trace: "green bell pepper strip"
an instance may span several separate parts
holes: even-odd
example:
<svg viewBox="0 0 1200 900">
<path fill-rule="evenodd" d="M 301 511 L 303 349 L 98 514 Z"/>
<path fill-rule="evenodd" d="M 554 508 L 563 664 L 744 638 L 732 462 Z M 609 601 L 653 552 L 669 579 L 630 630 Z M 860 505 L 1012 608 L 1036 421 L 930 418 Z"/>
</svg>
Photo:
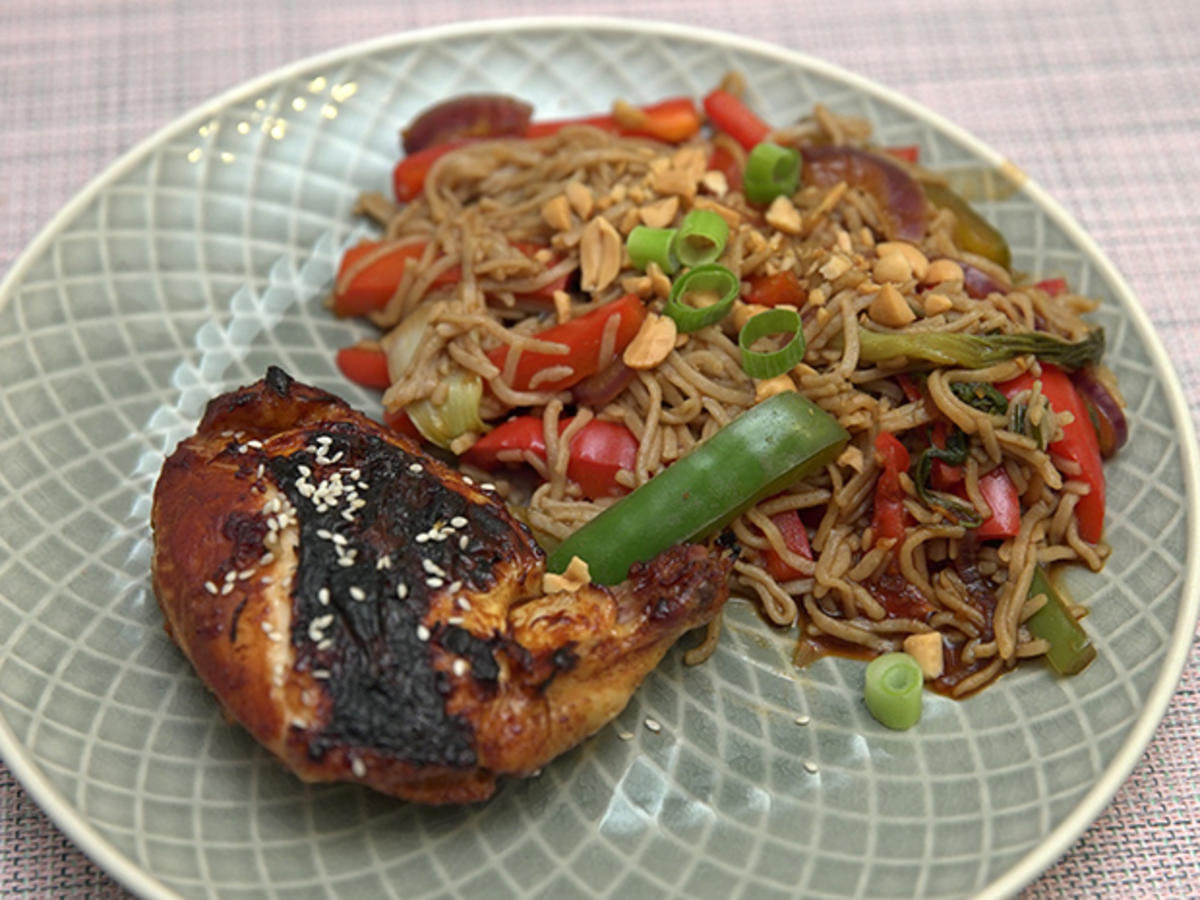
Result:
<svg viewBox="0 0 1200 900">
<path fill-rule="evenodd" d="M 1030 598 L 1044 593 L 1048 601 L 1026 621 L 1026 626 L 1033 635 L 1049 642 L 1051 646 L 1045 655 L 1048 663 L 1061 675 L 1071 675 L 1080 672 L 1096 657 L 1096 651 L 1078 620 L 1072 615 L 1062 597 L 1052 585 L 1041 566 L 1036 566 L 1029 590 Z"/>
<path fill-rule="evenodd" d="M 587 562 L 593 582 L 613 585 L 625 579 L 632 563 L 648 560 L 674 544 L 710 536 L 751 505 L 826 465 L 839 454 L 850 437 L 834 418 L 797 392 L 779 393 L 746 411 L 693 450 L 576 531 L 551 553 L 546 566 L 550 572 L 563 572 L 575 555 Z"/>
</svg>

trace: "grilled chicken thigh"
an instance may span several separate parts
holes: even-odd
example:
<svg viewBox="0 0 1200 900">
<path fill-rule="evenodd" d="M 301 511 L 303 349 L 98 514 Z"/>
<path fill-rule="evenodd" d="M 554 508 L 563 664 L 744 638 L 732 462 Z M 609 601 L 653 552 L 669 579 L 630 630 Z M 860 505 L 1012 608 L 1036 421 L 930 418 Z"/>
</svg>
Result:
<svg viewBox="0 0 1200 900">
<path fill-rule="evenodd" d="M 426 804 L 479 801 L 494 793 L 498 776 L 530 774 L 611 720 L 677 637 L 715 617 L 727 597 L 728 558 L 698 546 L 679 546 L 634 569 L 622 585 L 543 593 L 544 555 L 529 533 L 495 496 L 326 393 L 298 383 L 274 367 L 261 382 L 212 400 L 195 435 L 183 441 L 165 463 L 153 498 L 154 587 L 170 633 L 229 714 L 305 781 L 354 780 L 387 793 Z"/>
</svg>

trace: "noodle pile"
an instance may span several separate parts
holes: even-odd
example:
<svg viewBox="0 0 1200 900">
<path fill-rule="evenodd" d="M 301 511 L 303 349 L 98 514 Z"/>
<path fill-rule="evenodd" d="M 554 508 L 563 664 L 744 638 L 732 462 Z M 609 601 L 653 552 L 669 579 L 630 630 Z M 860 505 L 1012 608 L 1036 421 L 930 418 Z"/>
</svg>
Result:
<svg viewBox="0 0 1200 900">
<path fill-rule="evenodd" d="M 538 534 L 560 540 L 614 501 L 584 500 L 566 474 L 569 441 L 592 417 L 625 425 L 640 441 L 635 467 L 618 476 L 630 488 L 643 483 L 773 390 L 743 373 L 736 333 L 750 311 L 740 302 L 726 321 L 683 336 L 663 363 L 637 374 L 618 396 L 599 409 L 578 403 L 569 391 L 514 390 L 506 381 L 523 351 L 562 352 L 562 347 L 531 336 L 553 320 L 529 312 L 518 299 L 580 268 L 586 225 L 601 216 L 624 238 L 636 224 L 669 218 L 676 225 L 688 208 L 712 208 L 732 225 L 720 262 L 745 279 L 791 269 L 808 293 L 801 309 L 807 346 L 806 359 L 789 374 L 793 385 L 847 428 L 852 440 L 836 462 L 744 513 L 730 525 L 740 547 L 733 587 L 757 601 L 770 623 L 800 626 L 799 662 L 834 648 L 871 655 L 898 648 L 904 636 L 938 630 L 957 659 L 940 688 L 957 697 L 975 691 L 1024 658 L 1043 654 L 1047 646 L 1022 626 L 1039 605 L 1027 597 L 1035 565 L 1074 561 L 1098 570 L 1109 550 L 1081 539 L 1073 512 L 1087 485 L 1071 462 L 1052 456 L 1029 432 L 1015 430 L 1008 416 L 982 413 L 952 392 L 957 382 L 1002 383 L 1039 365 L 1031 355 L 982 369 L 935 368 L 928 372 L 924 397 L 910 401 L 894 377 L 899 368 L 859 362 L 858 328 L 880 286 L 872 277 L 877 244 L 888 235 L 886 212 L 872 193 L 849 184 L 802 187 L 792 200 L 799 216 L 774 224 L 705 166 L 716 141 L 739 159 L 745 152 L 721 136 L 674 147 L 578 125 L 541 139 L 477 141 L 445 155 L 430 170 L 422 196 L 400 208 L 376 194 L 362 197 L 360 211 L 382 224 L 385 244 L 341 276 L 342 284 L 398 245 L 424 246 L 419 264 L 410 265 L 389 303 L 370 317 L 386 331 L 421 309 L 425 328 L 415 354 L 384 395 L 390 413 L 422 399 L 444 402 L 448 374 L 474 372 L 486 383 L 481 416 L 495 423 L 517 407 L 543 417 L 546 457 L 512 450 L 511 461 L 531 465 L 543 479 L 526 500 L 522 516 Z M 1021 496 L 1020 533 L 1001 542 L 979 542 L 947 510 L 922 502 L 909 475 L 901 474 L 904 506 L 913 523 L 899 542 L 871 534 L 872 505 L 880 467 L 873 448 L 878 433 L 925 435 L 938 417 L 960 428 L 970 440 L 964 480 L 968 501 L 984 519 L 991 513 L 978 487 L 981 475 L 1002 465 Z M 904 330 L 982 333 L 1047 331 L 1075 341 L 1085 334 L 1091 301 L 1069 293 L 1053 297 L 1035 287 L 1014 285 L 1008 271 L 955 245 L 953 212 L 932 209 L 919 247 L 928 260 L 945 257 L 968 262 L 1004 288 L 982 300 L 971 298 L 957 279 L 920 289 L 916 278 L 896 285 L 916 309 L 938 310 L 918 317 Z M 562 322 L 632 291 L 660 310 L 670 282 L 653 264 L 645 274 L 632 268 L 625 256 L 617 277 L 596 292 L 555 295 L 556 318 Z M 774 138 L 780 142 L 867 146 L 865 123 L 817 108 L 812 118 Z M 790 551 L 771 516 L 797 509 L 808 524 L 814 560 Z M 1035 390 L 1027 399 L 1028 420 L 1053 437 L 1061 423 Z M 779 584 L 763 565 L 769 547 L 800 576 Z M 568 217 L 551 225 L 546 206 L 566 196 Z M 504 372 L 488 359 L 487 350 L 509 344 Z M 714 627 L 693 658 L 710 653 L 718 634 Z M 436 284 L 454 266 L 462 271 L 454 284 Z M 463 452 L 477 435 L 464 435 L 450 449 Z M 569 414 L 573 421 L 560 435 L 557 422 Z M 936 176 L 910 166 L 917 180 Z M 545 248 L 528 255 L 520 245 Z"/>
</svg>

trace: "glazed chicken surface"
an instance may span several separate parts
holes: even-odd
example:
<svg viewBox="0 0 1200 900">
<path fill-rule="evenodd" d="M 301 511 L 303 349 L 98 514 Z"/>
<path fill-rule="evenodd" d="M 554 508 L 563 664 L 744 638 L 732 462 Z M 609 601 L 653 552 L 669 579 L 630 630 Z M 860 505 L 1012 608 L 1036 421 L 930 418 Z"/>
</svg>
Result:
<svg viewBox="0 0 1200 900">
<path fill-rule="evenodd" d="M 423 803 L 462 803 L 488 798 L 502 775 L 529 775 L 610 721 L 681 633 L 711 621 L 727 598 L 730 560 L 701 546 L 679 546 L 633 568 L 625 583 L 543 593 L 544 553 L 500 499 L 323 391 L 301 385 L 273 366 L 263 381 L 212 400 L 198 428 L 166 461 L 156 487 L 152 512 L 154 588 L 171 635 L 228 713 L 304 781 L 353 780 L 392 795 Z"/>
</svg>

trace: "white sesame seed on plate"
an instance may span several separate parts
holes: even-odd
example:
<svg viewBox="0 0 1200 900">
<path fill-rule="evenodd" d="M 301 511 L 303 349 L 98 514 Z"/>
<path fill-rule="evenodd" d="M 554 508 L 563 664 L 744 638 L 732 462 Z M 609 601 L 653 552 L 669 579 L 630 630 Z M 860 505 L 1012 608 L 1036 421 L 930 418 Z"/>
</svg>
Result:
<svg viewBox="0 0 1200 900">
<path fill-rule="evenodd" d="M 431 588 L 441 588 L 444 584 L 444 579 L 434 576 L 430 576 L 426 581 L 427 586 Z"/>
<path fill-rule="evenodd" d="M 466 527 L 469 523 L 468 519 L 462 516 L 455 516 L 450 521 L 451 526 L 458 528 Z"/>
<path fill-rule="evenodd" d="M 406 583 L 398 583 L 396 590 L 397 596 L 402 600 L 406 598 L 408 594 L 408 589 Z"/>
<path fill-rule="evenodd" d="M 363 601 L 366 597 L 366 593 L 361 587 L 355 586 L 351 586 L 349 589 L 349 593 L 352 598 L 357 601 Z"/>
<path fill-rule="evenodd" d="M 237 570 L 231 570 L 225 574 L 224 579 L 226 583 L 234 581 L 237 577 Z"/>
<path fill-rule="evenodd" d="M 631 740 L 636 736 L 631 732 L 627 731 L 623 729 L 618 728 L 617 733 L 619 739 L 623 741 L 627 741 Z"/>
<path fill-rule="evenodd" d="M 798 715 L 794 720 L 795 724 L 802 726 L 805 726 L 809 724 L 811 720 L 810 716 L 806 715 Z"/>
<path fill-rule="evenodd" d="M 425 642 L 429 640 L 431 635 L 429 629 L 423 624 L 419 624 L 416 629 L 416 635 L 419 641 Z"/>
<path fill-rule="evenodd" d="M 215 596 L 218 592 L 218 587 L 214 582 L 210 581 L 206 581 L 203 586 L 206 591 Z"/>
<path fill-rule="evenodd" d="M 811 761 L 805 761 L 803 764 L 805 771 L 811 774 L 816 774 L 819 770 L 818 766 L 815 762 Z"/>
<path fill-rule="evenodd" d="M 322 586 L 318 592 L 318 600 L 321 605 L 328 605 L 330 601 L 330 593 L 329 588 Z"/>
<path fill-rule="evenodd" d="M 645 728 L 654 733 L 660 733 L 662 729 L 662 725 L 654 718 L 647 717 L 644 721 Z"/>
<path fill-rule="evenodd" d="M 222 596 L 226 596 L 232 592 L 234 588 L 233 582 L 226 582 L 221 589 L 220 593 Z"/>
</svg>

